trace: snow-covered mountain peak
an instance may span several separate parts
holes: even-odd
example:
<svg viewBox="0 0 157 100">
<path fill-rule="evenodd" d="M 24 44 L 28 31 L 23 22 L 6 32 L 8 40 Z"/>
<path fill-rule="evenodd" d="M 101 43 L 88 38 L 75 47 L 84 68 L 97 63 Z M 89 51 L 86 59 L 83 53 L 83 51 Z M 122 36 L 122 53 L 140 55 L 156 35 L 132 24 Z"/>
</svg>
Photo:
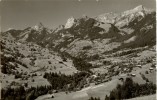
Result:
<svg viewBox="0 0 157 100">
<path fill-rule="evenodd" d="M 118 14 L 111 12 L 110 13 L 106 13 L 98 16 L 97 18 L 96 16 L 96 20 L 101 21 L 99 22 L 111 23 L 115 23 L 115 20 L 118 15 Z"/>
<path fill-rule="evenodd" d="M 143 6 L 144 5 L 140 5 L 136 7 L 132 10 L 137 11 L 141 11 L 145 9 Z"/>
<path fill-rule="evenodd" d="M 143 16 L 144 16 L 146 8 L 144 7 L 142 6 L 144 5 L 140 5 L 130 10 L 128 10 L 121 14 L 124 15 L 122 16 L 127 15 L 134 14 L 138 13 L 142 15 Z"/>
<path fill-rule="evenodd" d="M 65 28 L 71 28 L 73 26 L 75 22 L 75 18 L 74 17 L 70 17 L 67 21 L 65 25 Z"/>
<path fill-rule="evenodd" d="M 7 31 L 13 30 L 13 28 L 8 28 Z"/>
<path fill-rule="evenodd" d="M 44 27 L 44 26 L 40 21 L 40 23 L 32 27 L 34 30 L 38 31 L 43 29 Z"/>
<path fill-rule="evenodd" d="M 89 17 L 87 15 L 83 14 L 82 17 L 84 19 L 88 19 Z"/>
</svg>

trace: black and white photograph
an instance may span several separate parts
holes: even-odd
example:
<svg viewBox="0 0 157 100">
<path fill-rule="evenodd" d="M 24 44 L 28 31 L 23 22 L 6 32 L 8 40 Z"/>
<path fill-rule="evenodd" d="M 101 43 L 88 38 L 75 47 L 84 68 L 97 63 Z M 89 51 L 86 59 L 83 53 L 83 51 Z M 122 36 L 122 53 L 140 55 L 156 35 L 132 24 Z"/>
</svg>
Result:
<svg viewBox="0 0 157 100">
<path fill-rule="evenodd" d="M 0 78 L 0 100 L 157 100 L 156 96 L 156 71 L 157 73 L 156 64 L 156 0 L 0 0 Z"/>
</svg>

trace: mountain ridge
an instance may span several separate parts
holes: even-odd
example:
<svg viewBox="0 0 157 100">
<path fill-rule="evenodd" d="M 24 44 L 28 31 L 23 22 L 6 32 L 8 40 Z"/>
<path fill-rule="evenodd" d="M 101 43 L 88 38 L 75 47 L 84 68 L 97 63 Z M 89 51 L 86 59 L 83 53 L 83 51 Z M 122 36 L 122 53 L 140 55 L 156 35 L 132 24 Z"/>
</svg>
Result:
<svg viewBox="0 0 157 100">
<path fill-rule="evenodd" d="M 103 20 L 103 21 L 98 19 L 98 17 L 104 18 L 104 16 L 100 15 L 99 16 L 95 18 L 91 18 L 87 16 L 79 17 L 81 18 L 75 19 L 74 17 L 70 17 L 65 25 L 61 25 L 57 28 L 52 30 L 47 28 L 41 23 L 35 26 L 26 28 L 27 29 L 21 30 L 15 30 L 13 29 L 3 33 L 4 34 L 6 35 L 7 33 L 12 34 L 15 39 L 24 41 L 33 42 L 34 42 L 42 46 L 45 46 L 52 49 L 59 51 L 64 49 L 68 50 L 70 45 L 77 41 L 88 41 L 92 43 L 94 43 L 93 41 L 100 39 L 102 41 L 106 39 L 108 39 L 111 41 L 107 43 L 109 44 L 116 43 L 119 45 L 128 44 L 138 41 L 142 45 L 140 46 L 144 46 L 143 42 L 138 40 L 138 36 L 141 40 L 144 35 L 136 35 L 145 32 L 141 30 L 146 30 L 145 34 L 149 35 L 148 31 L 149 32 L 153 33 L 152 37 L 153 36 L 155 35 L 154 31 L 150 31 L 155 29 L 155 24 L 154 22 L 155 16 L 156 13 L 152 10 L 149 10 L 141 5 L 129 10 L 125 11 L 119 14 L 111 13 L 107 13 L 104 15 L 109 17 L 111 14 L 111 20 L 109 19 Z M 135 38 L 132 42 L 128 39 L 132 38 L 133 37 Z M 152 28 L 148 28 L 145 26 L 148 26 Z M 152 40 L 155 41 L 154 37 Z M 101 44 L 104 45 L 108 45 L 106 44 Z M 115 48 L 116 47 L 117 49 L 117 46 L 113 47 Z M 124 41 L 129 41 L 127 42 Z"/>
</svg>

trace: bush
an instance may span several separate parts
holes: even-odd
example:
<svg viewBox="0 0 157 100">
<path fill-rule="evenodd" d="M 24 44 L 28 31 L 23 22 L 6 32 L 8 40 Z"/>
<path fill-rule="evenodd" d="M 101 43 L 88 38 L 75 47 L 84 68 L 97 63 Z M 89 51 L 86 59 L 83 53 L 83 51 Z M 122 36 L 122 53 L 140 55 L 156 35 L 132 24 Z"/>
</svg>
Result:
<svg viewBox="0 0 157 100">
<path fill-rule="evenodd" d="M 36 80 L 32 79 L 32 83 L 33 82 Z"/>
<path fill-rule="evenodd" d="M 1 68 L 1 72 L 5 74 L 7 74 L 7 70 L 6 66 L 2 66 Z"/>
<path fill-rule="evenodd" d="M 24 86 L 27 87 L 28 87 L 28 83 L 24 83 Z"/>
<path fill-rule="evenodd" d="M 92 64 L 89 63 L 83 59 L 79 58 L 73 58 L 73 63 L 76 68 L 81 71 L 89 71 L 89 69 L 93 68 Z"/>
<path fill-rule="evenodd" d="M 15 79 L 22 78 L 22 74 L 16 74 L 15 77 Z"/>
</svg>

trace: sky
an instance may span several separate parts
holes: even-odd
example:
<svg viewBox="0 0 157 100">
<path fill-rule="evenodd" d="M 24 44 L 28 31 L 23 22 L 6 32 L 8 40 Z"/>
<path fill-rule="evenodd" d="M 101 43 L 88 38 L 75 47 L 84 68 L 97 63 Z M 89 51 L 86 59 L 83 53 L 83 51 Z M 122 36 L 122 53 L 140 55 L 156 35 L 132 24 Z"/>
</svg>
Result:
<svg viewBox="0 0 157 100">
<path fill-rule="evenodd" d="M 116 12 L 116 13 L 125 11 L 131 9 L 132 9 L 139 5 L 142 5 L 147 8 L 155 9 L 155 0 L 0 0 L 0 15 L 1 21 L 0 19 L 1 27 L 1 31 L 5 31 L 9 29 L 10 28 L 19 29 L 23 29 L 28 27 L 32 27 L 40 22 L 46 27 L 53 29 L 59 26 L 60 25 L 65 25 L 67 19 L 73 16 L 74 18 L 78 18 L 84 15 L 86 15 L 90 17 L 95 17 L 101 14 L 111 12 Z"/>
</svg>

